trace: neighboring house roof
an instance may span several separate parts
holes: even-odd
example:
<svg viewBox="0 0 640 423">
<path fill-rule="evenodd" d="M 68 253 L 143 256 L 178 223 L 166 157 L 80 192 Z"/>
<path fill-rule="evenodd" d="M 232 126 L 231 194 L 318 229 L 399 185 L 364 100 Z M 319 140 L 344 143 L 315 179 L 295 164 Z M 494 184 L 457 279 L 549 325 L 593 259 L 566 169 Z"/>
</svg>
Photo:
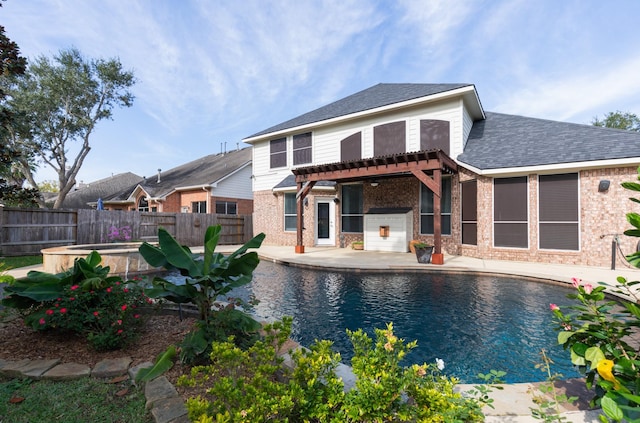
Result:
<svg viewBox="0 0 640 423">
<path fill-rule="evenodd" d="M 99 198 L 103 199 L 110 197 L 128 187 L 140 182 L 143 178 L 140 176 L 130 172 L 122 173 L 86 184 L 81 184 L 77 188 L 70 191 L 65 198 L 62 204 L 62 208 L 81 209 L 96 208 L 95 204 Z"/>
<path fill-rule="evenodd" d="M 486 112 L 486 119 L 474 122 L 463 153 L 457 157 L 458 161 L 481 170 L 524 167 L 597 161 L 640 158 L 640 133 L 636 132 L 605 128 L 588 125 L 562 122 L 497 113 Z"/>
<path fill-rule="evenodd" d="M 161 171 L 159 176 L 147 177 L 117 194 L 107 199 L 109 201 L 127 201 L 137 188 L 142 188 L 151 198 L 163 198 L 177 190 L 186 189 L 195 189 L 212 185 L 222 180 L 251 163 L 252 157 L 251 147 L 223 153 L 208 155 L 166 171 Z"/>
<path fill-rule="evenodd" d="M 263 135 L 348 115 L 419 98 L 425 97 L 450 91 L 465 87 L 473 87 L 473 84 L 437 84 L 381 83 L 297 117 L 264 130 L 252 135 L 248 138 L 257 137 Z"/>
</svg>

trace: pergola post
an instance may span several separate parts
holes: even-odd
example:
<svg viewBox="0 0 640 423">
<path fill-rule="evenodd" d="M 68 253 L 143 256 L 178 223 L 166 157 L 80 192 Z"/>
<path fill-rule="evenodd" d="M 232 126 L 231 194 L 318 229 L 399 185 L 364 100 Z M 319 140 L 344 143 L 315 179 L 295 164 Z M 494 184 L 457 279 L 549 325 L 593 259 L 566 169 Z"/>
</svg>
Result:
<svg viewBox="0 0 640 423">
<path fill-rule="evenodd" d="M 296 199 L 296 208 L 297 220 L 296 224 L 297 238 L 297 242 L 295 248 L 295 253 L 303 254 L 305 250 L 303 243 L 304 217 L 304 201 L 306 197 L 310 192 L 316 182 L 314 181 L 306 182 L 303 184 L 300 180 L 296 184 L 297 188 Z"/>
<path fill-rule="evenodd" d="M 436 168 L 433 172 L 433 177 L 437 184 L 439 189 L 437 193 L 434 190 L 433 208 L 434 206 L 434 251 L 432 255 L 431 262 L 434 264 L 443 264 L 444 262 L 441 246 L 441 229 L 442 231 L 441 222 L 441 209 L 442 171 Z"/>
</svg>

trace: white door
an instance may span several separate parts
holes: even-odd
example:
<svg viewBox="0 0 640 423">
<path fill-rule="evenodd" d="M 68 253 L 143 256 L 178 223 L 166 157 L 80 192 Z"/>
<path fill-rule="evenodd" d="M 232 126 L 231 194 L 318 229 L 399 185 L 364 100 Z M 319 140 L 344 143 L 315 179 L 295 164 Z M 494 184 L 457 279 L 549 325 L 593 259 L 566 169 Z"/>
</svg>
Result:
<svg viewBox="0 0 640 423">
<path fill-rule="evenodd" d="M 315 227 L 316 245 L 321 246 L 335 246 L 335 206 L 332 199 L 317 199 L 315 209 L 316 222 Z"/>
</svg>

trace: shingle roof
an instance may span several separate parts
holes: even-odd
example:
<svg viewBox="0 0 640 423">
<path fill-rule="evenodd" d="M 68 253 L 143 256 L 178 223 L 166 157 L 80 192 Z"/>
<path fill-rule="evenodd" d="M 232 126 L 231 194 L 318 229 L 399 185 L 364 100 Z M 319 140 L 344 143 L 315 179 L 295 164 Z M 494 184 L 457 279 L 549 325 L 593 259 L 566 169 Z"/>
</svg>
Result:
<svg viewBox="0 0 640 423">
<path fill-rule="evenodd" d="M 592 126 L 497 113 L 486 112 L 486 119 L 474 122 L 473 126 L 463 153 L 457 157 L 459 161 L 484 170 L 492 169 L 548 165 L 566 163 L 632 158 L 640 158 L 640 133 Z"/>
<path fill-rule="evenodd" d="M 139 184 L 151 197 L 157 198 L 167 195 L 177 188 L 182 187 L 209 185 L 220 180 L 251 162 L 252 158 L 251 148 L 250 147 L 232 151 L 222 154 L 214 154 L 206 156 L 165 171 L 160 171 L 160 183 L 157 182 L 157 175 L 152 175 L 129 187 L 118 194 L 107 199 L 111 201 L 122 201 L 127 199 Z"/>
<path fill-rule="evenodd" d="M 297 186 L 295 178 L 295 175 L 291 174 L 291 175 L 286 176 L 283 180 L 273 187 L 273 189 L 296 188 Z M 317 187 L 323 186 L 328 187 L 335 187 L 336 183 L 335 181 L 319 181 L 314 185 Z"/>
<path fill-rule="evenodd" d="M 130 172 L 126 172 L 86 184 L 81 185 L 76 189 L 69 192 L 65 198 L 62 205 L 63 208 L 80 209 L 85 209 L 92 208 L 88 203 L 95 203 L 100 198 L 105 199 L 112 196 L 126 188 L 138 183 L 142 181 L 142 177 Z"/>
<path fill-rule="evenodd" d="M 437 84 L 381 83 L 332 103 L 319 108 L 254 134 L 246 138 L 250 138 L 300 126 L 360 112 L 431 95 L 437 94 L 473 85 L 474 84 Z"/>
</svg>

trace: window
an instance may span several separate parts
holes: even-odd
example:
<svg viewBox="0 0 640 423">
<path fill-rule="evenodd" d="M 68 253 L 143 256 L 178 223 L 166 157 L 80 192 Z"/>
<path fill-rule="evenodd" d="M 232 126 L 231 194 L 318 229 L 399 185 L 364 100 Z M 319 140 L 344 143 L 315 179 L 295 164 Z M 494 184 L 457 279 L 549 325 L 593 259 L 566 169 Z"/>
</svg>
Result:
<svg viewBox="0 0 640 423">
<path fill-rule="evenodd" d="M 399 121 L 376 126 L 374 128 L 374 155 L 378 156 L 402 153 L 406 152 L 406 125 L 405 121 Z"/>
<path fill-rule="evenodd" d="M 421 183 L 420 220 L 420 234 L 434 234 L 434 196 L 432 191 L 428 189 L 425 185 Z M 446 235 L 451 235 L 451 189 L 452 177 L 443 177 L 441 183 L 441 234 Z"/>
<path fill-rule="evenodd" d="M 442 150 L 445 154 L 449 155 L 450 145 L 449 137 L 450 133 L 450 125 L 449 121 L 435 120 L 420 120 L 420 150 L 429 150 L 438 149 Z"/>
<path fill-rule="evenodd" d="M 284 231 L 297 231 L 297 208 L 296 193 L 284 193 Z"/>
<path fill-rule="evenodd" d="M 139 198 L 137 207 L 137 211 L 146 212 L 150 211 L 149 210 L 149 206 L 148 202 L 144 196 L 143 196 Z"/>
<path fill-rule="evenodd" d="M 528 248 L 528 196 L 527 177 L 519 177 L 494 179 L 494 247 Z"/>
<path fill-rule="evenodd" d="M 192 202 L 191 205 L 191 209 L 192 213 L 207 213 L 207 206 L 206 208 L 207 202 L 205 201 L 200 201 L 196 202 Z"/>
<path fill-rule="evenodd" d="M 221 214 L 236 215 L 237 213 L 237 203 L 235 202 L 223 201 L 216 201 L 215 206 L 216 214 Z"/>
<path fill-rule="evenodd" d="M 286 138 L 279 138 L 281 139 L 271 140 L 270 143 L 270 168 L 287 167 L 286 146 Z"/>
<path fill-rule="evenodd" d="M 341 212 L 341 221 L 342 232 L 361 233 L 363 232 L 363 184 L 349 184 L 347 185 L 342 185 Z"/>
<path fill-rule="evenodd" d="M 579 185 L 577 172 L 572 174 L 550 175 L 539 175 L 539 249 L 567 250 L 579 251 Z"/>
<path fill-rule="evenodd" d="M 341 150 L 341 161 L 358 160 L 362 158 L 361 155 L 362 133 L 360 131 L 345 138 L 340 142 Z"/>
<path fill-rule="evenodd" d="M 462 203 L 462 243 L 469 245 L 477 245 L 477 181 L 475 180 L 463 182 L 461 185 Z"/>
<path fill-rule="evenodd" d="M 293 164 L 296 165 L 304 164 L 308 164 L 312 162 L 312 138 L 311 133 L 304 133 L 306 134 L 293 135 Z"/>
</svg>

